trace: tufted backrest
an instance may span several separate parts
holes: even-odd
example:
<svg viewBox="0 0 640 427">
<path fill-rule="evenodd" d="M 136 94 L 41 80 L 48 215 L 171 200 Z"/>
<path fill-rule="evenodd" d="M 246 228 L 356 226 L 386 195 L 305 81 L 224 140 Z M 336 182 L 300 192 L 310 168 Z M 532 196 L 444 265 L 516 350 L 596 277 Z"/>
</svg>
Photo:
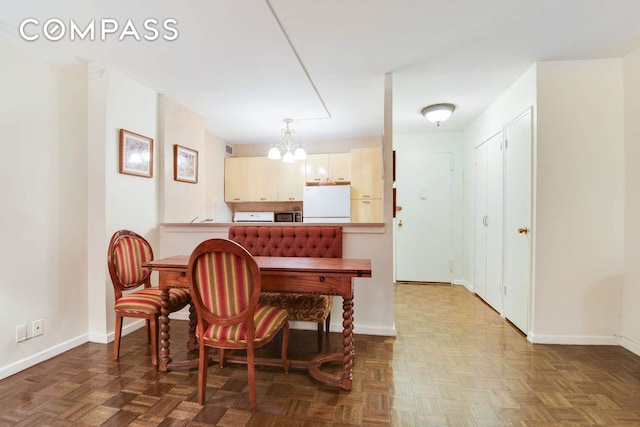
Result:
<svg viewBox="0 0 640 427">
<path fill-rule="evenodd" d="M 229 228 L 228 238 L 238 243 L 246 249 L 254 256 L 304 257 L 333 258 L 342 258 L 342 228 L 338 226 L 302 226 L 290 227 L 268 226 L 235 226 Z"/>
</svg>

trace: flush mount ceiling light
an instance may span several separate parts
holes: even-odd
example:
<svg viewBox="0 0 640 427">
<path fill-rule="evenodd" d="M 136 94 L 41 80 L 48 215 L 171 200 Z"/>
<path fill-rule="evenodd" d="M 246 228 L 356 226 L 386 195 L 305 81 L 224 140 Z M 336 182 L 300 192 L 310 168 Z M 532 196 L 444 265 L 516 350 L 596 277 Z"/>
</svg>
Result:
<svg viewBox="0 0 640 427">
<path fill-rule="evenodd" d="M 268 158 L 271 159 L 278 160 L 282 158 L 283 162 L 292 163 L 296 160 L 302 160 L 306 159 L 306 153 L 302 146 L 302 144 L 294 141 L 291 135 L 296 131 L 290 128 L 290 124 L 292 123 L 292 119 L 287 118 L 283 120 L 286 124 L 286 127 L 281 129 L 283 136 L 281 140 L 273 144 L 268 153 Z"/>
<path fill-rule="evenodd" d="M 451 115 L 455 109 L 455 105 L 448 103 L 443 103 L 439 104 L 436 104 L 425 107 L 421 110 L 422 115 L 426 117 L 430 121 L 434 123 L 438 126 L 440 126 L 440 123 L 448 119 Z"/>
</svg>

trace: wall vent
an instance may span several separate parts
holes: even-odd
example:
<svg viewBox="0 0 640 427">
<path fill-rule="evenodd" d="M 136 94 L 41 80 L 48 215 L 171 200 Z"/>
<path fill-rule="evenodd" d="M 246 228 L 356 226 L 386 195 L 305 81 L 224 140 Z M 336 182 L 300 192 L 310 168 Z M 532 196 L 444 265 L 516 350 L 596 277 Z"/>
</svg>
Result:
<svg viewBox="0 0 640 427">
<path fill-rule="evenodd" d="M 227 145 L 229 144 L 225 145 L 225 154 L 229 156 L 233 156 L 234 148 L 232 145 Z"/>
</svg>

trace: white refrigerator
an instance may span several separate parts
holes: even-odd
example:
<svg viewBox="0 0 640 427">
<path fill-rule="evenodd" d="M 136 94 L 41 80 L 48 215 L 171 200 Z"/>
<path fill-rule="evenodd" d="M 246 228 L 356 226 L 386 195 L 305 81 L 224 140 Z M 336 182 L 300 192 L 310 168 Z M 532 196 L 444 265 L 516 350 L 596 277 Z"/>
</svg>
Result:
<svg viewBox="0 0 640 427">
<path fill-rule="evenodd" d="M 303 201 L 303 222 L 308 223 L 339 223 L 350 222 L 351 192 L 351 185 L 319 185 L 317 186 L 307 186 L 304 188 Z"/>
</svg>

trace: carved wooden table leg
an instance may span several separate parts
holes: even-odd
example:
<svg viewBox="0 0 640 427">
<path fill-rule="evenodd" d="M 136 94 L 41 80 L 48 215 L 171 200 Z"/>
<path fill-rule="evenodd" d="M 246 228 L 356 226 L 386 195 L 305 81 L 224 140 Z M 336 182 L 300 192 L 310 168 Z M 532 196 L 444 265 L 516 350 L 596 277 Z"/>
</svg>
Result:
<svg viewBox="0 0 640 427">
<path fill-rule="evenodd" d="M 161 291 L 160 327 L 160 353 L 159 370 L 165 373 L 168 369 L 168 364 L 171 362 L 169 344 L 170 333 L 169 318 L 169 289 L 164 287 Z"/>
<path fill-rule="evenodd" d="M 343 366 L 342 389 L 347 390 L 351 390 L 352 386 L 354 350 L 353 329 L 353 298 L 343 298 Z"/>
<path fill-rule="evenodd" d="M 189 337 L 187 345 L 188 350 L 191 351 L 195 350 L 197 348 L 195 335 L 197 323 L 197 319 L 194 305 L 191 303 L 189 307 Z"/>
</svg>

